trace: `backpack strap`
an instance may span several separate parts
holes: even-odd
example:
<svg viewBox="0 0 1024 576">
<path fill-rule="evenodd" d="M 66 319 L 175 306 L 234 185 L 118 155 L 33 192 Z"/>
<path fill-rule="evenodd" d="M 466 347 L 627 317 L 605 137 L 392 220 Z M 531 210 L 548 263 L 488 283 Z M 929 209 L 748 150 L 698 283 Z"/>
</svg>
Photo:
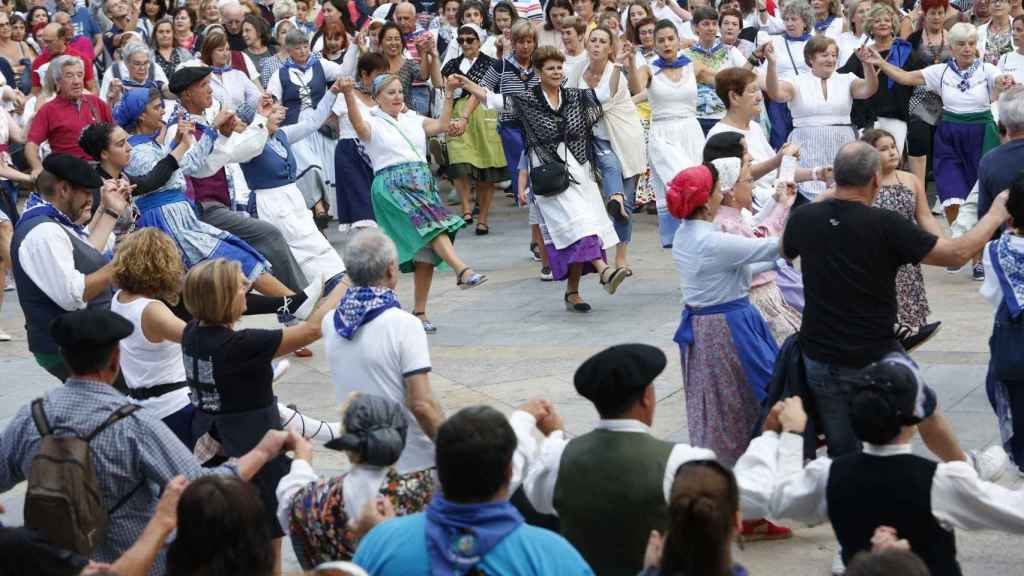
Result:
<svg viewBox="0 0 1024 576">
<path fill-rule="evenodd" d="M 31 402 L 31 411 L 32 417 L 38 431 L 41 436 L 47 436 L 53 434 L 49 423 L 46 417 L 43 407 L 43 398 L 39 397 Z"/>
<path fill-rule="evenodd" d="M 132 404 L 125 404 L 113 412 L 108 418 L 89 434 L 83 438 L 84 441 L 89 442 L 108 427 L 113 424 L 130 415 L 141 408 L 139 406 Z"/>
</svg>

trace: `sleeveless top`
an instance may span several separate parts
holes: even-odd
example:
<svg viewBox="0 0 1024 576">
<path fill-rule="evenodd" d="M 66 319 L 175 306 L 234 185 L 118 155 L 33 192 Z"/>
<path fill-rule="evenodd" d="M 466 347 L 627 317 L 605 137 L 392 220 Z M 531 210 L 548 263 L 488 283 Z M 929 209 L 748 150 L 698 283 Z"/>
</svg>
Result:
<svg viewBox="0 0 1024 576">
<path fill-rule="evenodd" d="M 652 68 L 653 75 L 648 90 L 648 98 L 652 111 L 651 121 L 695 118 L 697 113 L 696 109 L 698 88 L 693 65 L 689 64 L 682 68 L 682 76 L 679 82 L 674 82 L 659 69 L 656 71 Z"/>
<path fill-rule="evenodd" d="M 169 341 L 154 343 L 147 339 L 142 330 L 142 317 L 145 307 L 156 300 L 140 296 L 128 303 L 121 303 L 118 298 L 122 291 L 118 291 L 112 299 L 110 309 L 131 322 L 134 327 L 132 334 L 120 341 L 121 354 L 120 364 L 127 386 L 133 390 L 186 381 L 186 377 L 180 344 Z M 146 408 L 152 409 L 159 418 L 163 418 L 179 410 L 189 404 L 188 388 L 182 388 L 160 396 L 136 402 Z"/>
<path fill-rule="evenodd" d="M 916 223 L 916 209 L 915 195 L 912 189 L 900 182 L 896 184 L 888 184 L 882 185 L 873 203 L 873 206 L 890 210 L 896 212 L 910 221 Z"/>
</svg>

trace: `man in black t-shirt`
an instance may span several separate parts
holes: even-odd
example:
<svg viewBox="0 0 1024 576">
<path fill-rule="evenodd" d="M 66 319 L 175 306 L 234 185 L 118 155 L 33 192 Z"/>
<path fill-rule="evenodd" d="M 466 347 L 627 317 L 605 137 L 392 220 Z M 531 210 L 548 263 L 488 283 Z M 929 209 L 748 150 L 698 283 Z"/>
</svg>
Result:
<svg viewBox="0 0 1024 576">
<path fill-rule="evenodd" d="M 894 331 L 897 315 L 895 276 L 900 265 L 918 263 L 940 266 L 961 266 L 977 253 L 1008 216 L 1005 193 L 1001 194 L 985 217 L 971 231 L 954 240 L 932 236 L 895 212 L 870 206 L 880 187 L 880 157 L 873 147 L 860 141 L 843 146 L 834 162 L 835 191 L 833 198 L 801 207 L 790 215 L 783 237 L 783 254 L 789 259 L 800 257 L 806 301 L 800 333 L 806 376 L 826 437 L 831 458 L 859 450 L 859 444 L 849 423 L 848 404 L 851 379 L 860 368 L 877 361 L 889 353 L 903 351 Z M 931 451 L 945 460 L 965 459 L 946 421 L 938 413 L 921 424 L 922 436 Z"/>
</svg>

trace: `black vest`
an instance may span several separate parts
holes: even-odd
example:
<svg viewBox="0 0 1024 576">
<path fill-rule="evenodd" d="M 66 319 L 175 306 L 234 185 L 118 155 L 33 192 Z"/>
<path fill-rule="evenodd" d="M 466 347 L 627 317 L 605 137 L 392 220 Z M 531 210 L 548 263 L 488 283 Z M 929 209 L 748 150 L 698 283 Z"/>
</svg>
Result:
<svg viewBox="0 0 1024 576">
<path fill-rule="evenodd" d="M 50 335 L 49 328 L 50 324 L 56 317 L 68 312 L 59 306 L 34 283 L 21 266 L 18 254 L 20 246 L 26 236 L 37 226 L 44 223 L 60 224 L 45 216 L 41 215 L 20 223 L 16 228 L 11 243 L 11 250 L 14 275 L 18 288 L 17 292 L 25 320 L 29 350 L 36 354 L 58 354 L 58 348 Z M 72 232 L 61 226 L 71 240 L 75 270 L 87 275 L 98 270 L 107 264 L 107 259 L 91 245 Z M 109 308 L 113 291 L 106 289 L 87 303 L 88 308 Z"/>
<path fill-rule="evenodd" d="M 842 547 L 843 560 L 847 564 L 859 551 L 870 551 L 872 534 L 880 524 L 895 528 L 899 538 L 908 540 L 913 551 L 925 562 L 933 576 L 961 576 L 961 570 L 956 558 L 955 535 L 942 528 L 932 514 L 931 501 L 931 487 L 937 463 L 911 454 L 887 456 L 880 456 L 858 453 L 837 458 L 831 465 L 826 492 L 829 516 L 838 540 Z"/>
</svg>

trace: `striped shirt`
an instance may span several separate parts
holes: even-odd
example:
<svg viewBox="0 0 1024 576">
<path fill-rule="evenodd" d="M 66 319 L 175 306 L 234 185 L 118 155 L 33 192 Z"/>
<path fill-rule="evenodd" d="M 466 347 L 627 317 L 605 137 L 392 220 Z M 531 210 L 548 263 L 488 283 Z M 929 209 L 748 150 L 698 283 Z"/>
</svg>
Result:
<svg viewBox="0 0 1024 576">
<path fill-rule="evenodd" d="M 520 18 L 525 18 L 535 23 L 542 23 L 544 19 L 544 10 L 540 0 L 512 0 L 511 2 L 516 10 Z"/>
<path fill-rule="evenodd" d="M 540 78 L 530 66 L 523 68 L 516 62 L 512 54 L 495 62 L 491 69 L 487 72 L 480 84 L 483 87 L 488 89 L 493 93 L 505 96 L 521 96 L 540 84 Z M 515 115 L 507 110 L 501 112 L 500 121 L 505 122 L 517 121 Z"/>
</svg>

